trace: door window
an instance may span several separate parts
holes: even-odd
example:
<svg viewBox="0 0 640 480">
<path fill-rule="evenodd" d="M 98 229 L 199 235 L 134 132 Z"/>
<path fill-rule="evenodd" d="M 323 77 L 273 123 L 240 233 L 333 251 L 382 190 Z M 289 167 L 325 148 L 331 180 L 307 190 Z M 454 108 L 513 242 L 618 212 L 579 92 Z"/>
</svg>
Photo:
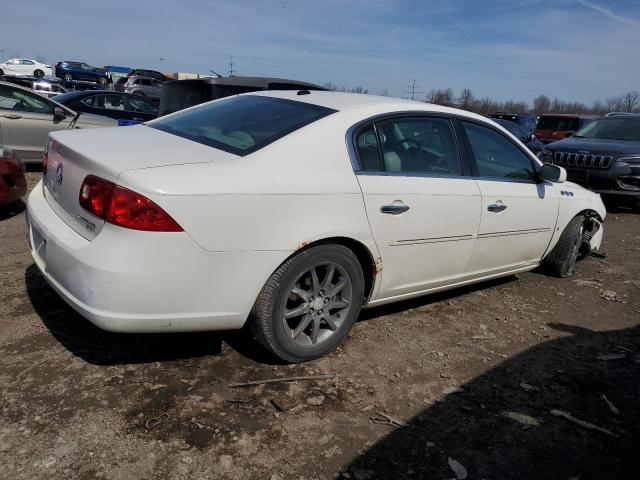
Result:
<svg viewBox="0 0 640 480">
<path fill-rule="evenodd" d="M 126 105 L 127 103 L 126 110 L 135 112 L 140 113 L 147 113 L 157 115 L 158 113 L 159 107 L 158 103 L 152 101 L 142 97 L 125 97 Z"/>
<path fill-rule="evenodd" d="M 369 171 L 383 171 L 377 137 L 375 130 L 372 124 L 371 124 L 360 131 L 356 139 L 356 145 L 357 153 L 360 164 L 362 170 Z"/>
<path fill-rule="evenodd" d="M 48 102 L 40 96 L 18 89 L 11 88 L 5 85 L 0 85 L 0 109 L 7 110 L 12 110 L 22 112 L 40 113 L 49 114 L 53 113 L 52 104 Z"/>
<path fill-rule="evenodd" d="M 535 171 L 530 158 L 505 137 L 494 130 L 474 123 L 463 122 L 464 129 L 470 142 L 479 176 L 532 181 L 536 180 Z"/>
<path fill-rule="evenodd" d="M 448 120 L 440 118 L 422 117 L 405 117 L 376 122 L 377 136 L 372 136 L 372 127 L 361 132 L 356 140 L 359 156 L 364 170 L 383 170 L 388 172 L 409 173 L 421 173 L 437 175 L 454 176 L 462 175 L 461 167 L 452 126 Z M 382 162 L 378 159 L 377 164 L 374 157 L 375 150 L 382 151 Z M 373 138 L 377 142 L 373 148 Z"/>
<path fill-rule="evenodd" d="M 84 99 L 83 102 L 84 103 L 95 108 L 120 111 L 125 110 L 125 106 L 122 99 L 122 95 L 112 94 L 104 94 L 100 95 L 97 95 Z"/>
<path fill-rule="evenodd" d="M 34 62 L 30 60 L 21 60 L 21 64 L 24 65 L 34 65 Z"/>
</svg>

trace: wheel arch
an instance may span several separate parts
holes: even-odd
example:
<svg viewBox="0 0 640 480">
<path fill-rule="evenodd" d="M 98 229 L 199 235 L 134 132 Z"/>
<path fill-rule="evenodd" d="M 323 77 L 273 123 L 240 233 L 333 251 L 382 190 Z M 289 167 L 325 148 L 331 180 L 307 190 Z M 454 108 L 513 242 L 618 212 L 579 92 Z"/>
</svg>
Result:
<svg viewBox="0 0 640 480">
<path fill-rule="evenodd" d="M 340 236 L 334 236 L 315 240 L 310 242 L 303 242 L 295 252 L 282 262 L 283 263 L 298 253 L 319 245 L 334 244 L 341 245 L 351 250 L 356 256 L 362 269 L 365 283 L 364 296 L 365 304 L 370 298 L 373 293 L 377 274 L 380 272 L 380 262 L 375 259 L 373 254 L 369 248 L 362 242 L 353 238 Z"/>
</svg>

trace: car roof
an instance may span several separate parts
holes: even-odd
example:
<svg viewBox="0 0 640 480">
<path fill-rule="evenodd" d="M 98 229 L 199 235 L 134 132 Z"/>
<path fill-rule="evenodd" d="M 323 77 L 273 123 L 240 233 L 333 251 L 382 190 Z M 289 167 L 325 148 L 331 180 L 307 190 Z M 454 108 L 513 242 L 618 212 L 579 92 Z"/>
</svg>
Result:
<svg viewBox="0 0 640 480">
<path fill-rule="evenodd" d="M 330 91 L 305 91 L 310 93 L 300 94 L 303 90 L 263 90 L 265 91 L 250 92 L 242 95 L 254 95 L 278 98 L 312 104 L 340 111 L 376 106 L 384 106 L 386 111 L 397 111 L 402 112 L 419 111 L 454 114 L 476 119 L 488 124 L 488 119 L 475 113 L 454 108 L 405 99 L 384 96 Z"/>
<path fill-rule="evenodd" d="M 550 113 L 548 114 L 543 114 L 539 116 L 542 117 L 548 117 L 569 118 L 599 118 L 599 116 L 597 115 L 580 114 L 558 113 Z"/>
</svg>

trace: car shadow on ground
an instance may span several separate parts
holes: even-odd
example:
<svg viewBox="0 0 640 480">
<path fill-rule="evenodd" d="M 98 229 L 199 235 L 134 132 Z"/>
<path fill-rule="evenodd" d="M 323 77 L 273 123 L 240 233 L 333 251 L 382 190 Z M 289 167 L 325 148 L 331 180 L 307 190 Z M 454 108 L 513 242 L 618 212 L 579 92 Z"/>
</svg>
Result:
<svg viewBox="0 0 640 480">
<path fill-rule="evenodd" d="M 229 332 L 206 332 L 151 334 L 129 334 L 108 332 L 98 328 L 73 310 L 48 284 L 36 266 L 32 264 L 25 270 L 25 281 L 28 297 L 34 309 L 50 332 L 66 349 L 90 363 L 100 365 L 148 363 L 158 361 L 188 359 L 221 354 L 224 342 L 245 357 L 260 363 L 271 364 L 278 363 L 244 330 Z"/>
<path fill-rule="evenodd" d="M 353 478 L 463 478 L 462 465 L 470 479 L 623 479 L 640 478 L 640 326 L 622 330 L 599 332 L 561 324 L 550 324 L 552 328 L 570 335 L 535 346 L 463 385 L 463 391 L 448 394 L 409 421 L 407 427 L 394 429 L 388 436 L 367 450 L 344 470 Z M 563 417 L 552 414 L 552 409 L 567 412 L 576 418 L 608 430 L 610 434 L 575 424 Z"/>
<path fill-rule="evenodd" d="M 34 309 L 52 335 L 66 348 L 74 354 L 93 364 L 107 365 L 145 363 L 160 361 L 186 359 L 221 354 L 224 343 L 248 359 L 262 364 L 277 365 L 283 363 L 266 351 L 254 338 L 248 328 L 236 331 L 150 334 L 130 334 L 107 332 L 95 326 L 68 306 L 49 285 L 34 263 L 25 270 L 25 283 L 28 296 Z M 518 277 L 513 276 L 486 282 L 361 311 L 359 321 L 366 321 L 426 305 L 447 300 L 470 292 L 502 285 L 513 281 Z"/>
<path fill-rule="evenodd" d="M 21 200 L 17 200 L 19 201 L 13 203 L 9 205 L 1 206 L 0 209 L 0 221 L 2 221 L 16 216 L 20 214 L 26 210 L 26 204 Z"/>
</svg>

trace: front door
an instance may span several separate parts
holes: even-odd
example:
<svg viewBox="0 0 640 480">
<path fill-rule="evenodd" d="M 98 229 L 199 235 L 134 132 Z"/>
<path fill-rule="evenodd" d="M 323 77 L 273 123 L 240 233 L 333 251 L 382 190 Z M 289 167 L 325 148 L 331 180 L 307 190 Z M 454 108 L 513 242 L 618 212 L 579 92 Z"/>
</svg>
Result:
<svg viewBox="0 0 640 480">
<path fill-rule="evenodd" d="M 470 177 L 464 177 L 460 155 L 451 121 L 447 117 L 417 116 L 398 116 L 363 126 L 355 134 L 354 143 L 360 167 L 357 172 L 371 229 L 381 256 L 381 285 L 376 299 L 407 295 L 449 284 L 464 276 L 473 248 L 480 219 L 480 195 L 477 183 Z"/>
<path fill-rule="evenodd" d="M 517 269 L 538 263 L 549 245 L 557 220 L 559 205 L 558 191 L 552 183 L 539 181 L 535 162 L 523 149 L 502 133 L 488 126 L 469 121 L 463 121 L 462 125 L 470 146 L 477 182 L 482 196 L 481 221 L 472 258 L 469 265 L 470 274 L 479 276 Z"/>
<path fill-rule="evenodd" d="M 18 157 L 28 162 L 41 160 L 48 140 L 49 132 L 63 129 L 67 129 L 72 118 L 68 117 L 58 121 L 54 121 L 54 104 L 41 96 L 20 88 L 6 85 L 0 85 L 0 127 L 2 131 L 2 141 L 4 145 L 15 151 Z"/>
</svg>

